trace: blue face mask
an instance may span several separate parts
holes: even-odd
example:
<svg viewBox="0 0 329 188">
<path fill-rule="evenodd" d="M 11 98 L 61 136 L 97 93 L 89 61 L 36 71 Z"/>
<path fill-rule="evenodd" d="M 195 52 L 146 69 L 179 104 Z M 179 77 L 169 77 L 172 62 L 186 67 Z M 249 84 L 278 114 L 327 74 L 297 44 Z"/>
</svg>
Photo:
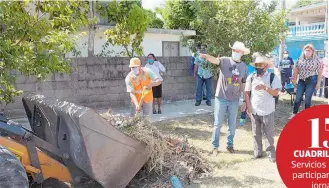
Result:
<svg viewBox="0 0 329 188">
<path fill-rule="evenodd" d="M 154 62 L 154 60 L 152 59 L 148 59 L 148 63 L 152 65 Z"/>
</svg>

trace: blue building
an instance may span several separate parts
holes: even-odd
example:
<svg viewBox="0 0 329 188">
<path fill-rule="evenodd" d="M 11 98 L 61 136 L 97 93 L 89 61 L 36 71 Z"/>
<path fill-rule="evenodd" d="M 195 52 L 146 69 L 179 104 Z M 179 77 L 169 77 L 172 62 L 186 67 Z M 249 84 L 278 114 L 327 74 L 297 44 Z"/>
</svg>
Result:
<svg viewBox="0 0 329 188">
<path fill-rule="evenodd" d="M 327 1 L 322 2 L 306 6 L 295 8 L 291 10 L 288 16 L 289 23 L 289 27 L 288 34 L 286 38 L 286 44 L 285 49 L 289 51 L 289 54 L 295 62 L 298 59 L 302 52 L 302 50 L 305 45 L 310 43 L 314 45 L 317 54 L 321 57 L 323 57 L 325 53 L 324 50 L 324 40 L 328 39 L 327 26 Z M 279 47 L 276 48 L 276 54 L 279 55 Z"/>
</svg>

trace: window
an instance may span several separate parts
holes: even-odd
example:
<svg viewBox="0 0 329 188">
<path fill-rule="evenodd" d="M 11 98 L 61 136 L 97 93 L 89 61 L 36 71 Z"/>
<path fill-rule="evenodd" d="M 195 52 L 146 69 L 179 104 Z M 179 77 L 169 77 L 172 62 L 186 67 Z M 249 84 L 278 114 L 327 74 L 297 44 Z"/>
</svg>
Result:
<svg viewBox="0 0 329 188">
<path fill-rule="evenodd" d="M 162 44 L 162 56 L 168 57 L 173 56 L 179 56 L 179 48 L 180 44 L 179 42 L 175 42 L 163 41 Z"/>
</svg>

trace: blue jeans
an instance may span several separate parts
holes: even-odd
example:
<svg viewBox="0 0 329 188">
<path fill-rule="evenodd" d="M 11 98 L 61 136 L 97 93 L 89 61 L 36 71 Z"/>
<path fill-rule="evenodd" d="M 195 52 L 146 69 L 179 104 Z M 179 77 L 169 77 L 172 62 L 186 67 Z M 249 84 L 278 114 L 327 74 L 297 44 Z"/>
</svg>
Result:
<svg viewBox="0 0 329 188">
<path fill-rule="evenodd" d="M 322 97 L 324 82 L 325 78 L 324 77 L 321 79 L 319 93 L 318 97 Z M 315 89 L 313 96 L 317 96 L 317 91 L 319 91 Z"/>
<path fill-rule="evenodd" d="M 196 101 L 202 101 L 203 88 L 203 84 L 205 84 L 206 88 L 206 98 L 207 102 L 211 102 L 212 94 L 212 77 L 207 79 L 202 78 L 198 75 L 197 74 L 196 85 Z"/>
<path fill-rule="evenodd" d="M 204 83 L 202 92 L 203 94 L 202 93 L 203 98 L 206 98 L 207 91 L 206 88 L 206 84 L 205 85 Z"/>
<path fill-rule="evenodd" d="M 293 113 L 296 114 L 298 113 L 299 108 L 301 104 L 302 98 L 305 92 L 305 109 L 309 108 L 311 105 L 312 96 L 314 92 L 317 82 L 317 75 L 309 77 L 305 80 L 299 80 L 297 85 L 296 98 L 294 102 Z"/>
<path fill-rule="evenodd" d="M 225 99 L 216 97 L 215 99 L 214 114 L 214 120 L 215 118 L 212 138 L 212 142 L 213 148 L 218 148 L 219 146 L 220 129 L 224 120 L 225 115 L 226 111 L 228 115 L 228 129 L 229 133 L 227 139 L 227 146 L 229 147 L 233 147 L 233 140 L 235 135 L 236 125 L 236 120 L 239 106 L 239 102 L 238 100 L 234 101 L 230 101 Z"/>
</svg>

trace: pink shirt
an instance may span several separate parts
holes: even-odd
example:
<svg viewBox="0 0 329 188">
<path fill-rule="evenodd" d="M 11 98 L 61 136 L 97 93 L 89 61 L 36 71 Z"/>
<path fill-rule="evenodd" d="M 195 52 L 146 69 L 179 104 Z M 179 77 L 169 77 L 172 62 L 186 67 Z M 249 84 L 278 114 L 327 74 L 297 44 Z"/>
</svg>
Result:
<svg viewBox="0 0 329 188">
<path fill-rule="evenodd" d="M 326 56 L 323 60 L 323 66 L 324 66 L 323 70 L 323 74 L 322 75 L 327 78 L 328 78 L 328 60 Z"/>
</svg>

